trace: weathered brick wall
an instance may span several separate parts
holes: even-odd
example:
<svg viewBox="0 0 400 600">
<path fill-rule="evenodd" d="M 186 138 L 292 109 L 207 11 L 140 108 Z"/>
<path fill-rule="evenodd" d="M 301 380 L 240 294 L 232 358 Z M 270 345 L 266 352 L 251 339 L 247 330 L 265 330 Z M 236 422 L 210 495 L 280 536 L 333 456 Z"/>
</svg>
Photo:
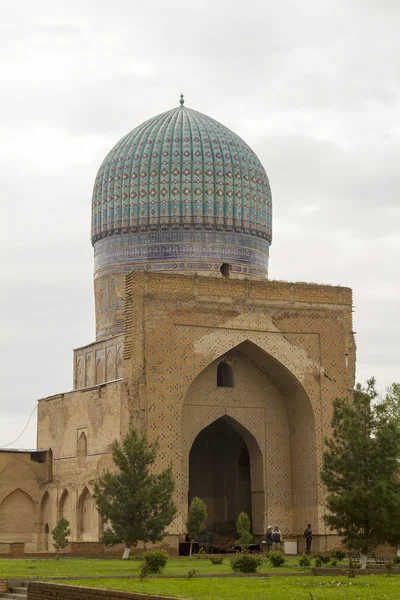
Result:
<svg viewBox="0 0 400 600">
<path fill-rule="evenodd" d="M 200 431 L 220 417 L 232 418 L 245 429 L 261 451 L 263 478 L 254 485 L 259 496 L 253 499 L 253 526 L 258 535 L 267 524 L 279 523 L 284 534 L 301 534 L 309 521 L 317 535 L 330 535 L 324 524 L 325 489 L 319 479 L 325 436 L 329 435 L 333 398 L 347 396 L 355 383 L 355 347 L 352 329 L 352 294 L 350 289 L 323 285 L 267 281 L 229 280 L 150 273 L 132 273 L 127 276 L 124 355 L 126 384 L 129 388 L 128 418 L 126 426 L 146 430 L 150 440 L 159 437 L 160 447 L 157 462 L 158 470 L 172 463 L 177 492 L 178 515 L 171 530 L 178 535 L 184 533 L 187 508 L 189 467 L 188 460 L 191 445 Z M 236 390 L 218 390 L 216 386 L 217 363 L 223 357 L 233 360 L 241 374 Z M 251 377 L 244 377 L 239 362 L 254 363 Z M 321 537 L 321 545 L 328 545 Z"/>
<path fill-rule="evenodd" d="M 120 600 L 180 600 L 165 596 L 143 594 L 135 592 L 126 592 L 107 590 L 96 588 L 90 588 L 78 586 L 74 586 L 36 582 L 30 582 L 28 585 L 28 600 Z"/>
<path fill-rule="evenodd" d="M 0 593 L 3 593 L 8 591 L 8 579 L 6 578 L 0 578 Z"/>
</svg>

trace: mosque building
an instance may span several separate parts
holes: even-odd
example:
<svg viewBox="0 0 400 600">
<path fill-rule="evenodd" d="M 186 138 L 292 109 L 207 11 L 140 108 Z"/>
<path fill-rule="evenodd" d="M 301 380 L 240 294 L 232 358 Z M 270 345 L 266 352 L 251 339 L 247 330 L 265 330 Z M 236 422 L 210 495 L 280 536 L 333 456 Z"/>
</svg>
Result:
<svg viewBox="0 0 400 600">
<path fill-rule="evenodd" d="M 177 553 L 179 541 L 184 538 L 188 504 L 195 495 L 207 502 L 209 530 L 230 534 L 241 510 L 250 514 L 253 533 L 259 540 L 268 525 L 278 523 L 285 537 L 298 538 L 301 550 L 302 534 L 308 522 L 313 524 L 314 549 L 328 550 L 339 541 L 324 525 L 326 491 L 319 478 L 325 437 L 329 435 L 333 398 L 347 396 L 353 388 L 355 375 L 355 347 L 352 328 L 352 293 L 349 288 L 268 280 L 269 247 L 272 241 L 272 203 L 269 179 L 258 157 L 240 137 L 215 120 L 186 106 L 182 96 L 179 106 L 141 124 L 120 140 L 105 157 L 95 180 L 92 204 L 92 243 L 94 250 L 94 284 L 97 340 L 74 351 L 73 390 L 40 400 L 38 406 L 37 451 L 0 451 L 0 553 L 53 552 L 50 533 L 62 515 L 68 519 L 72 531 L 68 552 L 75 554 L 103 554 L 109 552 L 98 541 L 103 527 L 92 498 L 94 480 L 107 468 L 112 468 L 111 443 L 122 438 L 133 428 L 146 433 L 150 442 L 158 439 L 157 470 L 173 465 L 178 513 L 163 542 L 171 553 Z"/>
</svg>

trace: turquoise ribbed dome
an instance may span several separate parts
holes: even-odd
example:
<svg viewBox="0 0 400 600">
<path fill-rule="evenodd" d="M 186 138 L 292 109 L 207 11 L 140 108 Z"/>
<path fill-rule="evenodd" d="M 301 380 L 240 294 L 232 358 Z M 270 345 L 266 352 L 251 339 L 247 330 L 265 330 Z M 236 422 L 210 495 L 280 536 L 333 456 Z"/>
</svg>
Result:
<svg viewBox="0 0 400 600">
<path fill-rule="evenodd" d="M 92 209 L 92 244 L 108 236 L 170 228 L 199 229 L 229 231 L 260 237 L 270 243 L 272 236 L 271 217 L 272 207 L 270 186 L 265 170 L 254 152 L 240 137 L 213 119 L 183 105 L 153 118 L 140 125 L 121 139 L 107 155 L 98 172 L 94 187 Z"/>
</svg>

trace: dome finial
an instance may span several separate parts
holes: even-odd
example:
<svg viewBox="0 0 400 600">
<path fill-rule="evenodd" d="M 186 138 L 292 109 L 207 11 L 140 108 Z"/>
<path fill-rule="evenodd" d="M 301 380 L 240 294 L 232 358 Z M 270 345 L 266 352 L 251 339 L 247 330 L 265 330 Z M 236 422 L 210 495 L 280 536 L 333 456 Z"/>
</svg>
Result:
<svg viewBox="0 0 400 600">
<path fill-rule="evenodd" d="M 180 98 L 180 105 L 183 106 L 184 104 L 184 98 L 183 93 L 181 93 Z"/>
</svg>

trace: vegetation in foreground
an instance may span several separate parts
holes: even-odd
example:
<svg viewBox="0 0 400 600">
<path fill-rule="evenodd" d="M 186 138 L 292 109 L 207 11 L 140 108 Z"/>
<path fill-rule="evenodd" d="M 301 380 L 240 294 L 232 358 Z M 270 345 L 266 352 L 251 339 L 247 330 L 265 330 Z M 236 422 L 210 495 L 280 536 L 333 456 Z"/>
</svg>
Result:
<svg viewBox="0 0 400 600">
<path fill-rule="evenodd" d="M 264 600 L 270 597 L 276 600 L 310 600 L 310 592 L 314 600 L 397 600 L 399 596 L 399 579 L 395 577 L 375 576 L 364 576 L 349 580 L 343 577 L 298 577 L 221 579 L 199 579 L 195 577 L 186 579 L 152 580 L 143 581 L 133 580 L 107 580 L 68 582 L 72 585 L 83 585 L 87 587 L 97 587 L 127 591 L 136 591 L 149 594 L 153 593 L 194 600 Z"/>
<path fill-rule="evenodd" d="M 55 558 L 48 559 L 0 559 L 0 577 L 25 577 L 90 576 L 107 576 L 140 575 L 140 568 L 142 557 L 125 560 L 119 559 L 69 558 L 61 556 L 60 561 Z M 223 555 L 223 564 L 214 564 L 204 556 L 197 560 L 197 555 L 191 559 L 187 557 L 174 558 L 170 557 L 163 571 L 164 575 L 187 575 L 189 569 L 196 568 L 199 574 L 232 574 L 229 557 Z M 286 564 L 278 569 L 273 567 L 265 559 L 259 572 L 293 571 L 298 569 L 299 557 L 286 557 Z M 215 554 L 210 556 L 219 556 Z"/>
<path fill-rule="evenodd" d="M 112 445 L 113 461 L 118 468 L 118 472 L 107 471 L 101 475 L 95 483 L 93 496 L 99 513 L 104 523 L 108 524 L 100 541 L 106 545 L 111 545 L 124 542 L 127 548 L 123 558 L 128 558 L 131 547 L 135 547 L 139 541 L 146 542 L 154 542 L 163 540 L 165 528 L 171 523 L 177 512 L 176 506 L 172 498 L 175 485 L 172 475 L 172 469 L 170 466 L 159 474 L 152 471 L 158 449 L 158 443 L 148 444 L 146 436 L 140 436 L 134 429 L 124 439 L 121 444 L 116 439 Z"/>
</svg>

